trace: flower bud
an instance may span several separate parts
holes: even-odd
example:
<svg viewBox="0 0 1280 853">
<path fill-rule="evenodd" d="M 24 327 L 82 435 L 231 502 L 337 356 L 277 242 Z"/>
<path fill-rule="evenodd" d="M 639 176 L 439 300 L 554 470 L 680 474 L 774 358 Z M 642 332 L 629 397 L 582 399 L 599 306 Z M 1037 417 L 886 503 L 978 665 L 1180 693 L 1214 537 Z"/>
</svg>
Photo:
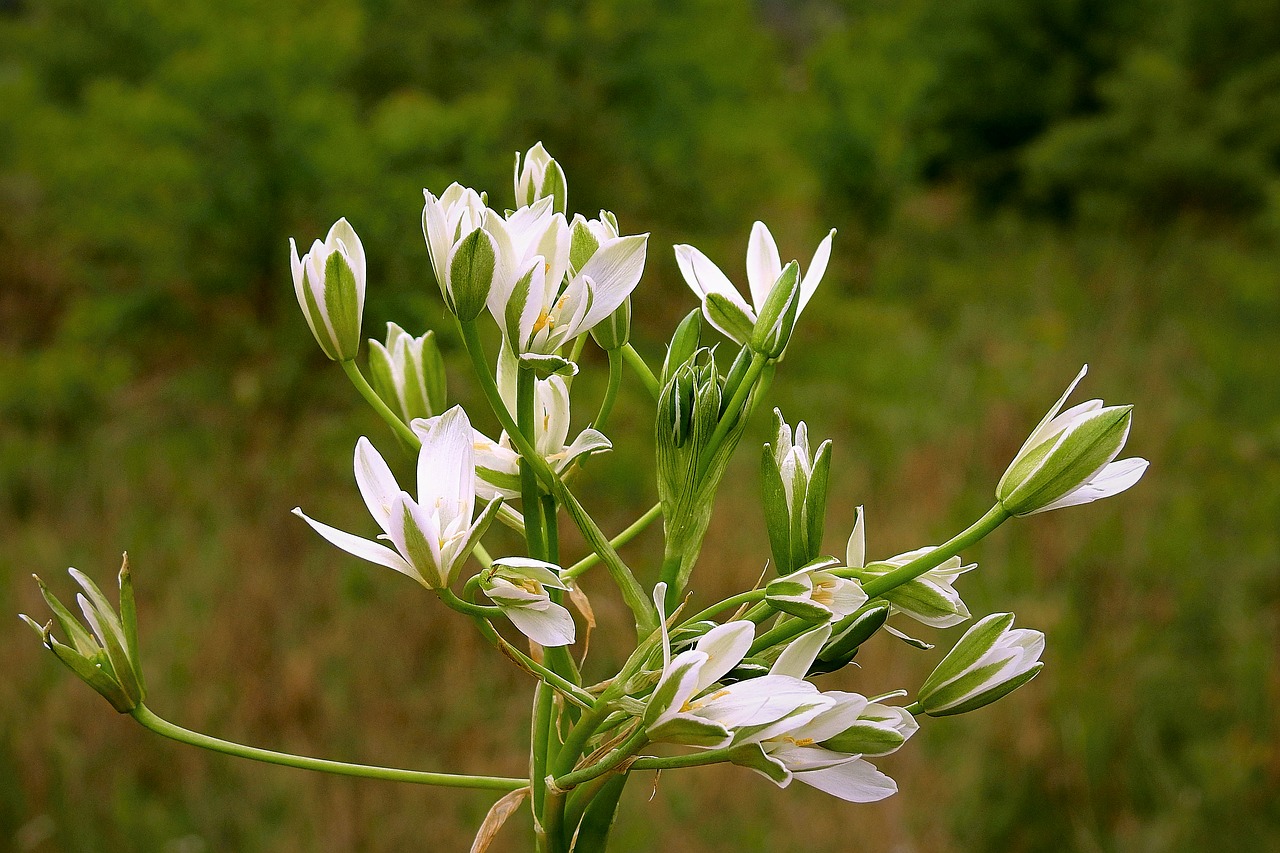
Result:
<svg viewBox="0 0 1280 853">
<path fill-rule="evenodd" d="M 669 383 L 674 372 L 692 358 L 700 343 L 702 314 L 698 308 L 688 314 L 678 325 L 669 345 L 662 369 L 662 381 L 664 385 Z"/>
<path fill-rule="evenodd" d="M 464 321 L 473 320 L 485 309 L 490 292 L 494 284 L 497 270 L 497 248 L 493 238 L 484 228 L 476 228 L 455 245 L 449 258 L 449 296 L 452 302 L 451 308 L 457 317 Z"/>
<path fill-rule="evenodd" d="M 524 156 L 523 165 L 519 152 L 515 156 L 514 180 L 516 207 L 528 207 L 545 197 L 552 197 L 555 210 L 563 214 L 567 208 L 567 184 L 564 172 L 556 160 L 551 157 L 539 141 Z"/>
<path fill-rule="evenodd" d="M 107 699 L 118 712 L 127 713 L 141 705 L 145 696 L 145 688 L 139 662 L 136 615 L 132 584 L 126 555 L 119 575 L 120 609 L 118 614 L 100 590 L 87 576 L 73 568 L 68 571 L 84 591 L 76 597 L 88 629 L 50 592 L 40 579 L 36 577 L 41 593 L 71 645 L 67 645 L 52 636 L 52 622 L 42 626 L 26 615 L 20 616 L 40 637 L 45 646 L 81 679 Z"/>
<path fill-rule="evenodd" d="M 831 454 L 831 441 L 824 441 L 815 455 L 810 450 L 806 426 L 802 421 L 793 431 L 783 420 L 781 412 L 774 408 L 774 442 L 764 445 L 762 472 L 766 522 L 776 569 L 780 575 L 786 575 L 819 557 L 824 531 L 828 476 Z"/>
<path fill-rule="evenodd" d="M 1060 399 L 1031 434 L 1007 469 L 997 488 L 997 497 L 1010 515 L 1021 516 L 1094 501 L 1126 490 L 1140 479 L 1149 463 L 1145 459 L 1135 458 L 1112 462 L 1124 447 L 1130 428 L 1132 406 L 1103 406 L 1102 400 L 1091 400 L 1059 413 L 1071 393 L 1087 372 L 1086 364 Z"/>
<path fill-rule="evenodd" d="M 446 400 L 446 379 L 443 361 L 432 330 L 415 339 L 394 323 L 388 323 L 386 345 L 370 339 L 370 361 L 371 383 L 380 397 L 408 423 L 417 418 L 429 418 L 444 411 Z"/>
<path fill-rule="evenodd" d="M 290 239 L 291 267 L 297 299 L 316 340 L 329 358 L 338 361 L 351 360 L 358 353 L 366 280 L 365 256 L 361 241 L 345 218 L 341 218 L 331 227 L 324 242 L 315 241 L 308 253 L 299 258 L 295 241 Z"/>
<path fill-rule="evenodd" d="M 885 625 L 890 612 L 890 605 L 882 603 L 865 608 L 833 623 L 831 636 L 818 655 L 812 671 L 816 673 L 834 672 L 849 664 L 856 655 L 860 646 Z"/>
<path fill-rule="evenodd" d="M 965 713 L 992 703 L 1033 678 L 1044 665 L 1038 660 L 1043 651 L 1045 639 L 1043 633 L 1029 629 L 1012 629 L 1014 614 L 998 613 L 986 617 L 973 625 L 950 651 L 920 688 L 917 701 L 930 716 L 944 716 Z"/>
<path fill-rule="evenodd" d="M 784 268 L 761 307 L 750 337 L 750 345 L 753 350 L 771 359 L 777 359 L 781 357 L 789 341 L 797 321 L 801 297 L 801 281 L 798 264 L 793 261 Z"/>
</svg>

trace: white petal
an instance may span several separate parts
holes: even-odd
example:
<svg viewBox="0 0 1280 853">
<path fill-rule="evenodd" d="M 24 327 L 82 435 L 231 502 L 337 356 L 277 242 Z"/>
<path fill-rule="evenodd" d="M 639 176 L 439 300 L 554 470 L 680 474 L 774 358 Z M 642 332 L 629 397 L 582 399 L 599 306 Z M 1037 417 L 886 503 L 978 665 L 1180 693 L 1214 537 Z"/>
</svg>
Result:
<svg viewBox="0 0 1280 853">
<path fill-rule="evenodd" d="M 700 672 L 696 694 L 701 692 L 719 680 L 741 662 L 752 644 L 755 626 L 751 621 L 741 620 L 716 626 L 700 638 L 695 647 L 696 650 L 707 653 L 709 659 Z"/>
<path fill-rule="evenodd" d="M 574 642 L 576 629 L 574 621 L 568 610 L 560 605 L 549 602 L 549 607 L 543 610 L 519 607 L 505 608 L 504 612 L 517 629 L 530 639 L 545 647 L 551 647 L 569 645 Z"/>
<path fill-rule="evenodd" d="M 422 440 L 417 466 L 418 502 L 425 510 L 440 509 L 442 516 L 442 526 L 448 526 L 455 518 L 463 517 L 469 525 L 473 513 L 475 496 L 474 432 L 461 406 L 455 406 L 442 415 L 427 419 L 417 433 Z"/>
<path fill-rule="evenodd" d="M 855 512 L 855 523 L 847 546 L 846 565 L 853 568 L 861 568 L 865 566 L 865 541 L 864 518 L 864 506 L 858 506 Z"/>
<path fill-rule="evenodd" d="M 860 694 L 835 691 L 829 691 L 822 694 L 827 698 L 833 700 L 834 704 L 816 716 L 806 724 L 797 728 L 790 733 L 796 740 L 805 739 L 820 743 L 845 731 L 857 723 L 860 717 L 869 705 L 868 700 Z"/>
<path fill-rule="evenodd" d="M 862 758 L 829 768 L 794 774 L 794 778 L 799 781 L 846 801 L 861 803 L 881 800 L 897 792 L 896 782 Z"/>
<path fill-rule="evenodd" d="M 355 478 L 360 492 L 371 514 L 383 530 L 387 530 L 392 504 L 401 490 L 384 459 L 367 438 L 362 436 L 357 442 L 354 461 Z"/>
<path fill-rule="evenodd" d="M 620 306 L 636 287 L 642 274 L 646 255 L 648 234 L 617 238 L 602 244 L 586 263 L 578 274 L 579 278 L 589 279 L 594 282 L 593 298 L 589 309 L 576 327 L 571 329 L 568 334 L 571 338 L 581 331 L 586 331 L 610 316 Z"/>
<path fill-rule="evenodd" d="M 802 635 L 791 642 L 778 658 L 771 669 L 770 674 L 788 676 L 798 679 L 803 679 L 823 646 L 830 637 L 831 629 L 830 623 L 826 623 Z"/>
<path fill-rule="evenodd" d="M 1086 363 L 1057 402 L 1042 419 L 1026 440 L 1014 458 L 1014 463 L 1010 464 L 1011 469 L 1028 449 L 1041 443 L 1050 433 L 1048 427 L 1056 417 L 1071 394 L 1087 373 L 1088 367 Z"/>
<path fill-rule="evenodd" d="M 720 269 L 700 251 L 692 246 L 682 244 L 675 247 L 677 262 L 686 282 L 700 299 L 712 293 L 720 294 L 737 306 L 752 320 L 756 318 L 756 313 Z"/>
<path fill-rule="evenodd" d="M 305 521 L 324 538 L 342 550 L 367 561 L 393 569 L 406 575 L 421 583 L 422 579 L 409 563 L 389 548 L 371 541 L 337 529 L 317 521 L 305 515 L 299 507 L 291 511 Z"/>
<path fill-rule="evenodd" d="M 821 282 L 826 270 L 830 258 L 832 240 L 836 232 L 833 228 L 819 245 L 801 281 L 800 294 L 798 313 L 803 312 Z"/>
<path fill-rule="evenodd" d="M 1149 464 L 1147 460 L 1139 458 L 1131 458 L 1108 464 L 1091 480 L 1053 502 L 1028 514 L 1034 514 L 1060 508 L 1089 503 L 1124 491 L 1136 484 L 1142 477 Z"/>
<path fill-rule="evenodd" d="M 763 222 L 757 221 L 752 228 L 747 249 L 746 267 L 748 283 L 753 304 L 758 312 L 765 302 L 782 271 L 782 267 L 777 246 L 769 230 Z"/>
</svg>

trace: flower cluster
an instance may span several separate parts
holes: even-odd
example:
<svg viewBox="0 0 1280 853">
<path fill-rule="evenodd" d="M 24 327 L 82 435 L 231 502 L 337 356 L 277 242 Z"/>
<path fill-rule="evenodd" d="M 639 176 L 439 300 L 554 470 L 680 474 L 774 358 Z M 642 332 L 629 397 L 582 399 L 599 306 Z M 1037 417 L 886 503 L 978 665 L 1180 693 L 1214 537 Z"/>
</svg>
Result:
<svg viewBox="0 0 1280 853">
<path fill-rule="evenodd" d="M 829 266 L 835 229 L 823 236 L 806 268 L 784 258 L 766 225 L 755 222 L 745 251 L 749 302 L 704 252 L 676 244 L 673 260 L 699 303 L 677 326 L 656 375 L 631 342 L 632 295 L 645 270 L 649 234 L 625 234 L 613 212 L 570 213 L 566 173 L 540 143 L 514 161 L 514 210 L 491 207 L 487 194 L 455 183 L 437 194 L 423 190 L 424 266 L 432 270 L 458 339 L 498 429 L 482 429 L 447 397 L 444 347 L 431 329 L 418 335 L 389 322 L 385 342 L 369 341 L 369 381 L 356 363 L 366 287 L 365 249 L 345 218 L 301 257 L 290 240 L 294 292 L 323 354 L 338 362 L 411 458 L 387 460 L 367 436 L 355 441 L 353 479 L 378 532 L 370 538 L 293 511 L 323 538 L 350 555 L 406 575 L 474 624 L 484 638 L 536 680 L 528 779 L 472 777 L 341 764 L 229 744 L 160 721 L 145 708 L 131 581 L 123 570 L 119 614 L 85 576 L 74 572 L 88 629 L 41 586 L 67 643 L 28 618 L 47 648 L 119 709 L 166 736 L 265 761 L 359 775 L 509 791 L 487 819 L 484 838 L 528 795 L 540 849 L 561 852 L 602 850 L 622 786 L 635 772 L 727 762 L 756 770 L 783 788 L 795 780 L 850 802 L 872 802 L 896 793 L 897 783 L 873 763 L 903 747 L 925 718 L 972 712 L 1010 693 L 1040 672 L 1045 636 L 1002 612 L 977 619 L 915 691 L 881 683 L 869 671 L 849 671 L 865 692 L 831 689 L 821 677 L 849 666 L 864 645 L 883 632 L 921 650 L 933 649 L 909 623 L 941 632 L 973 618 L 956 586 L 977 565 L 960 556 L 1006 520 L 1097 500 L 1134 486 L 1148 465 L 1143 459 L 1116 460 L 1128 437 L 1133 408 L 1094 400 L 1063 410 L 1084 369 L 1015 455 L 995 490 L 995 504 L 979 521 L 942 543 L 868 560 L 863 507 L 857 507 L 843 557 L 826 552 L 826 515 L 834 449 L 774 408 L 772 436 L 761 452 L 763 524 L 769 544 L 765 573 L 743 572 L 744 590 L 683 619 L 721 479 Z M 573 493 L 576 476 L 605 466 L 591 458 L 614 448 L 605 429 L 627 372 L 654 402 L 656 506 L 611 539 Z M 596 615 L 577 578 L 601 564 L 635 621 L 635 646 L 622 667 L 594 683 L 582 677 Z M 571 428 L 584 400 L 575 382 L 593 339 L 610 372 L 594 418 Z M 618 550 L 660 516 L 664 540 L 661 565 L 639 577 Z M 485 544 L 495 518 L 524 538 L 520 553 L 492 557 Z M 413 464 L 415 491 L 403 489 L 393 469 Z M 563 557 L 580 541 L 588 551 L 572 564 Z M 561 544 L 562 520 L 577 532 Z M 704 322 L 723 339 L 704 340 Z"/>
</svg>

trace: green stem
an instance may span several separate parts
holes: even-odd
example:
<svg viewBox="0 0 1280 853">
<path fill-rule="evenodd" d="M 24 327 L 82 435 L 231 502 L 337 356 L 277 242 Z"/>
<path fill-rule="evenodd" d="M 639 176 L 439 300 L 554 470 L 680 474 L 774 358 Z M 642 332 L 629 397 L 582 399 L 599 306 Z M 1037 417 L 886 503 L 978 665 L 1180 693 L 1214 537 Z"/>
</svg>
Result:
<svg viewBox="0 0 1280 853">
<path fill-rule="evenodd" d="M 472 554 L 485 570 L 490 568 L 493 562 L 493 558 L 491 556 L 481 543 L 477 542 L 473 545 Z"/>
<path fill-rule="evenodd" d="M 725 610 L 731 609 L 750 602 L 763 600 L 766 592 L 760 588 L 735 595 L 721 601 L 709 607 L 686 620 L 684 624 L 693 623 L 707 619 Z"/>
<path fill-rule="evenodd" d="M 818 623 L 811 622 L 800 619 L 787 619 L 755 639 L 747 655 L 755 655 L 774 646 L 786 642 L 812 628 L 816 627 Z"/>
<path fill-rule="evenodd" d="M 531 765 L 530 769 L 532 802 L 531 807 L 537 823 L 536 828 L 541 839 L 543 848 L 549 851 L 557 849 L 559 845 L 552 844 L 546 831 L 545 820 L 545 805 L 547 794 L 545 779 L 547 775 L 548 759 L 552 726 L 553 696 L 549 688 L 545 685 L 539 684 L 535 692 L 531 728 Z"/>
<path fill-rule="evenodd" d="M 743 411 L 743 406 L 768 362 L 767 357 L 759 353 L 753 352 L 746 374 L 736 390 L 699 458 L 695 482 L 702 480 L 710 466 L 718 449 L 730 431 L 740 420 L 749 414 Z"/>
<path fill-rule="evenodd" d="M 547 560 L 545 526 L 542 516 L 541 494 L 536 473 L 531 460 L 522 454 L 519 464 L 521 485 L 522 509 L 526 521 L 525 534 L 529 556 L 541 560 Z M 536 376 L 533 370 L 522 365 L 518 368 L 517 389 L 517 421 L 518 431 L 528 445 L 536 446 L 535 420 Z"/>
<path fill-rule="evenodd" d="M 610 540 L 610 544 L 616 549 L 628 543 L 642 532 L 648 525 L 661 516 L 661 503 L 653 506 L 629 526 Z M 562 577 L 569 578 L 574 578 L 580 575 L 600 561 L 600 554 L 593 552 L 567 569 L 562 573 Z"/>
<path fill-rule="evenodd" d="M 642 357 L 635 349 L 633 345 L 629 343 L 621 347 L 621 353 L 626 362 L 637 375 L 646 389 L 656 402 L 659 398 L 661 389 L 659 381 Z"/>
<path fill-rule="evenodd" d="M 625 741 L 606 755 L 598 762 L 581 770 L 573 771 L 558 777 L 554 780 L 556 787 L 566 791 L 578 785 L 595 779 L 611 771 L 645 745 L 649 741 L 643 727 L 639 727 Z"/>
<path fill-rule="evenodd" d="M 443 603 L 456 611 L 466 615 L 483 619 L 491 619 L 502 615 L 502 609 L 494 605 L 479 605 L 462 599 L 455 595 L 450 589 L 442 587 L 436 590 L 437 595 Z"/>
<path fill-rule="evenodd" d="M 460 321 L 459 325 L 463 340 L 483 391 L 492 408 L 523 458 L 529 461 L 538 477 L 552 492 L 578 528 L 592 550 L 599 554 L 635 618 L 638 636 L 646 636 L 657 628 L 657 612 L 629 568 L 621 559 L 602 532 L 576 498 L 522 434 L 507 410 L 492 376 L 489 374 L 475 321 Z M 526 518 L 526 527 L 532 526 Z"/>
<path fill-rule="evenodd" d="M 609 367 L 608 384 L 593 426 L 595 429 L 603 431 L 606 422 L 615 404 L 622 379 L 624 362 L 620 350 L 609 350 L 607 354 Z"/>
<path fill-rule="evenodd" d="M 353 360 L 349 359 L 339 362 L 342 368 L 361 395 L 392 429 L 415 451 L 421 449 L 421 440 L 385 403 L 368 383 Z"/>
<path fill-rule="evenodd" d="M 279 765 L 340 775 L 450 787 L 505 791 L 513 791 L 529 785 L 529 780 L 501 777 L 472 776 L 409 770 L 341 762 L 294 755 L 267 750 L 227 741 L 180 727 L 161 718 L 141 704 L 131 712 L 134 719 L 146 728 L 162 736 L 194 746 L 238 757 Z"/>
<path fill-rule="evenodd" d="M 585 709 L 590 709 L 597 703 L 596 699 L 580 687 L 535 661 L 502 638 L 488 620 L 475 616 L 476 624 L 485 638 L 523 669 L 559 691 L 570 701 Z"/>
<path fill-rule="evenodd" d="M 926 711 L 923 706 L 919 701 L 917 701 L 905 706 L 905 710 L 912 714 L 914 716 L 918 716 Z"/>
<path fill-rule="evenodd" d="M 729 760 L 729 754 L 734 747 L 725 748 L 676 756 L 662 757 L 642 757 L 633 762 L 630 767 L 629 771 L 646 770 L 660 770 L 692 767 L 718 763 Z"/>
<path fill-rule="evenodd" d="M 896 569 L 863 582 L 862 587 L 869 599 L 874 599 L 921 575 L 979 541 L 994 530 L 1011 516 L 998 502 L 981 518 L 967 529 L 947 542 Z M 837 572 L 842 575 L 857 577 L 857 569 Z"/>
</svg>

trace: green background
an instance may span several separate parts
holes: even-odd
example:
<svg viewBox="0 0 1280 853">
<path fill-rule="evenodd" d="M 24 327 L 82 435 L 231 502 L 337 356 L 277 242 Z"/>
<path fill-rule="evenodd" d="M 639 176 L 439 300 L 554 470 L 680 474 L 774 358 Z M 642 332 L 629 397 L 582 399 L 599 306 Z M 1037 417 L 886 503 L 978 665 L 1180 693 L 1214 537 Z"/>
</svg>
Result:
<svg viewBox="0 0 1280 853">
<path fill-rule="evenodd" d="M 328 778 L 201 753 L 147 735 L 59 667 L 12 614 L 43 614 L 31 571 L 68 597 L 68 564 L 107 582 L 128 549 L 137 582 L 151 706 L 184 725 L 251 743 L 338 758 L 435 769 L 523 774 L 529 682 L 410 581 L 336 552 L 287 513 L 293 506 L 356 531 L 369 525 L 351 482 L 350 448 L 363 433 L 392 453 L 392 439 L 311 340 L 289 285 L 287 237 L 308 243 L 344 214 L 361 234 L 369 260 L 368 335 L 393 318 L 415 333 L 435 327 L 450 363 L 451 397 L 482 413 L 430 274 L 420 229 L 421 190 L 460 180 L 509 205 L 511 154 L 541 139 L 567 169 L 573 210 L 613 209 L 626 232 L 651 231 L 649 262 L 635 301 L 637 348 L 656 364 L 675 321 L 696 303 L 679 278 L 670 245 L 694 243 L 738 280 L 751 221 L 766 220 L 787 257 L 806 261 L 828 227 L 838 228 L 832 265 L 793 342 L 768 401 L 836 443 L 826 547 L 841 554 L 856 504 L 866 504 L 871 558 L 946 539 L 986 509 L 1003 466 L 1082 362 L 1092 365 L 1083 393 L 1137 406 L 1128 450 L 1153 462 L 1143 482 L 1114 500 L 1009 524 L 969 554 L 982 565 L 959 584 L 975 615 L 1005 609 L 1049 635 L 1044 674 L 1005 702 L 971 715 L 933 722 L 883 766 L 901 793 L 877 805 L 847 805 L 798 784 L 785 791 L 740 768 L 671 772 L 630 785 L 617 836 L 619 850 L 1136 851 L 1262 850 L 1280 847 L 1280 9 L 1277 0 L 904 0 L 900 2 L 601 2 L 28 0 L 0 4 L 0 608 L 0 848 L 22 851 L 263 851 L 464 849 L 491 802 L 482 794 Z M 694 585 L 700 602 L 753 584 L 768 554 L 758 497 L 759 416 L 729 473 Z M 618 451 L 591 464 L 579 487 L 605 530 L 619 530 L 652 502 L 651 410 L 639 386 L 627 384 L 609 430 Z M 881 637 L 827 686 L 871 693 L 918 684 L 938 657 Z M 624 654 L 626 612 L 602 574 L 585 583 L 600 620 L 589 666 L 602 674 Z M 575 429 L 602 393 L 603 360 L 588 347 Z M 648 583 L 661 553 L 653 532 L 625 552 Z M 493 849 L 524 850 L 529 818 L 520 816 Z M 945 648 L 957 634 L 921 630 Z"/>
</svg>

